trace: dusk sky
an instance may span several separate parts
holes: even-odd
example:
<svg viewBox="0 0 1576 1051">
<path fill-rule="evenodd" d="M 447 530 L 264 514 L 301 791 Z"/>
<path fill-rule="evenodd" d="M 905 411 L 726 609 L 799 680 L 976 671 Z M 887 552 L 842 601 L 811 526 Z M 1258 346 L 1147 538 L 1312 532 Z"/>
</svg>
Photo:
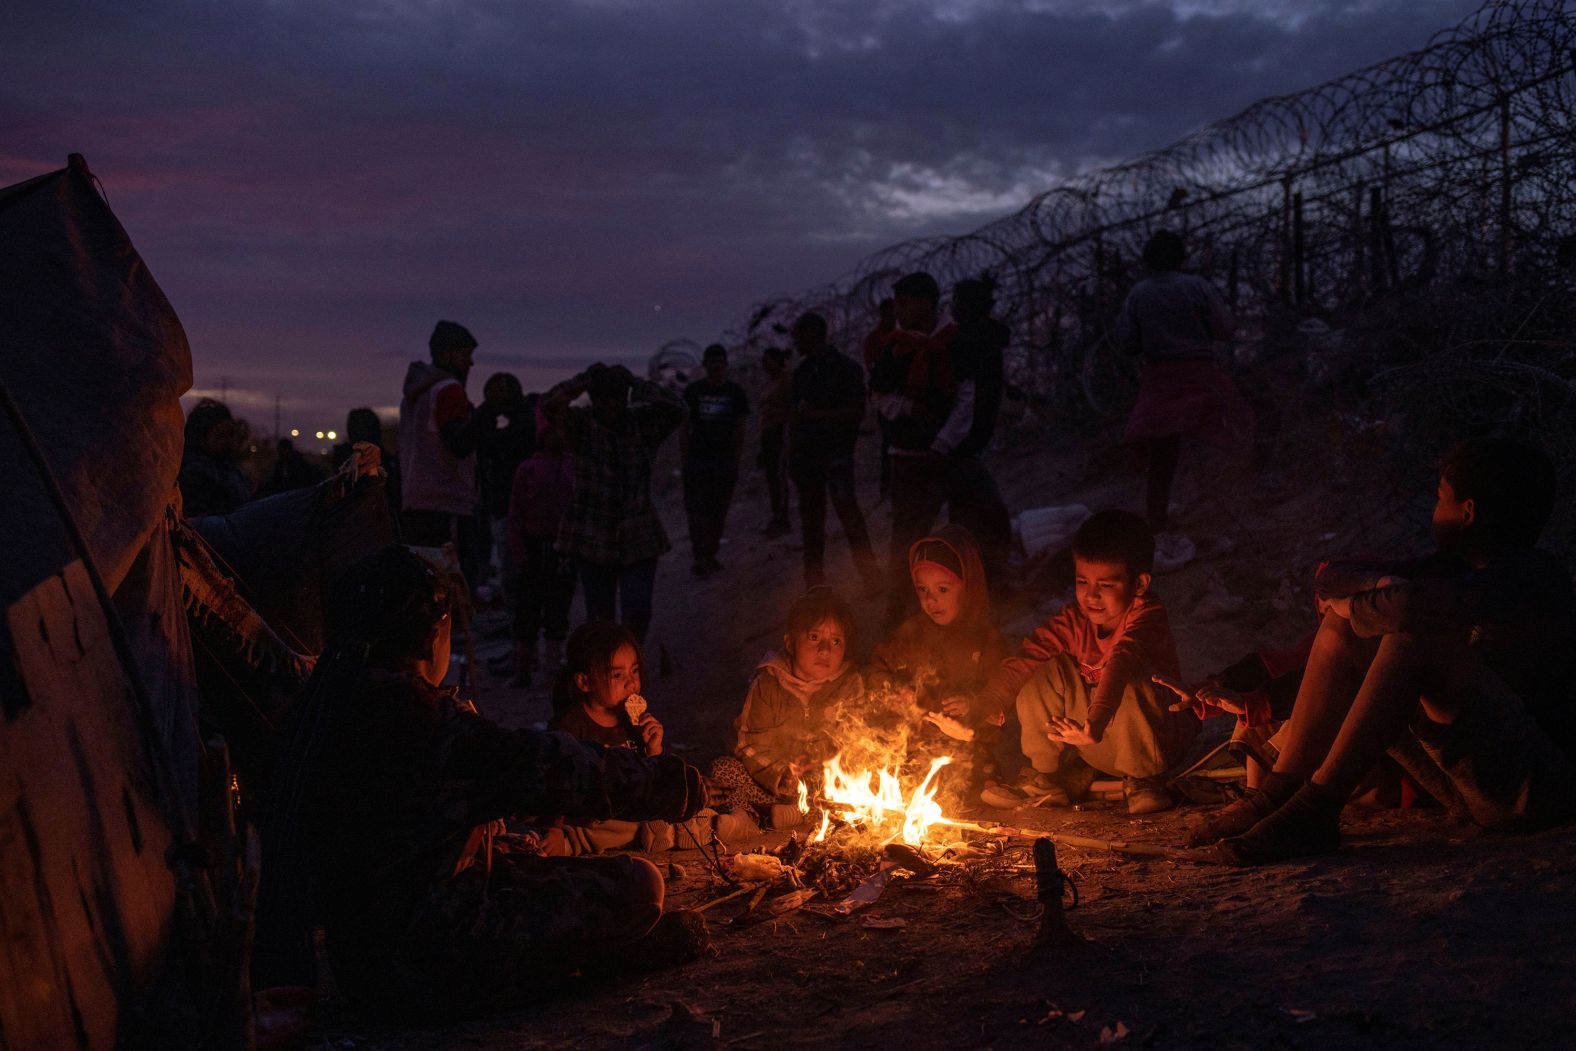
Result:
<svg viewBox="0 0 1576 1051">
<path fill-rule="evenodd" d="M 425 339 L 439 316 L 466 323 L 481 343 L 470 388 L 500 368 L 538 388 L 599 357 L 638 361 L 677 336 L 707 342 L 745 315 L 753 302 L 835 280 L 871 250 L 924 233 L 961 233 L 1017 208 L 1064 177 L 1169 143 L 1266 95 L 1288 93 L 1421 45 L 1477 8 L 1478 0 L 1130 0 L 770 2 L 759 0 L 486 0 L 277 0 L 22 1 L 0 17 L 0 185 L 62 167 L 69 152 L 82 152 L 187 328 L 199 392 L 227 384 L 233 407 L 269 434 L 275 393 L 284 396 L 284 427 L 336 427 L 358 403 L 393 412 L 406 361 L 426 355 Z"/>
</svg>

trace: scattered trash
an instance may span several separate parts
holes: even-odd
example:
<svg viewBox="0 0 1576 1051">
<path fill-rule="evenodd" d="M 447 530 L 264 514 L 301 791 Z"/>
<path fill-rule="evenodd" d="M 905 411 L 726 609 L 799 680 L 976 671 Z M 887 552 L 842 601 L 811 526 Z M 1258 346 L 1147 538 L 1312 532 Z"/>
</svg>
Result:
<svg viewBox="0 0 1576 1051">
<path fill-rule="evenodd" d="M 879 899 L 895 866 L 892 862 L 883 862 L 877 872 L 857 886 L 846 898 L 835 906 L 837 912 L 846 915 Z"/>
<path fill-rule="evenodd" d="M 737 879 L 752 881 L 763 880 L 772 881 L 782 877 L 788 872 L 782 861 L 774 855 L 758 853 L 740 853 L 734 855 L 731 860 L 732 871 Z"/>
</svg>

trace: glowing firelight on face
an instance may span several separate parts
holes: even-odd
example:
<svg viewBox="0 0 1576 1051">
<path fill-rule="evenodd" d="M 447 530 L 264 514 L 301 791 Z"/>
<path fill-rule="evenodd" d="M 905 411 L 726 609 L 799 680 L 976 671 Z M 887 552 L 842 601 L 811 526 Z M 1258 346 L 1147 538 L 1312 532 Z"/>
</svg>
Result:
<svg viewBox="0 0 1576 1051">
<path fill-rule="evenodd" d="M 935 799 L 935 780 L 940 769 L 952 762 L 951 756 L 934 759 L 924 780 L 905 801 L 898 778 L 890 769 L 844 771 L 840 755 L 825 763 L 823 794 L 829 806 L 824 810 L 821 826 L 811 841 L 823 842 L 829 829 L 829 809 L 836 807 L 845 823 L 864 826 L 885 837 L 886 841 L 899 840 L 913 846 L 921 846 L 934 829 L 956 823 L 944 816 L 941 806 Z"/>
</svg>

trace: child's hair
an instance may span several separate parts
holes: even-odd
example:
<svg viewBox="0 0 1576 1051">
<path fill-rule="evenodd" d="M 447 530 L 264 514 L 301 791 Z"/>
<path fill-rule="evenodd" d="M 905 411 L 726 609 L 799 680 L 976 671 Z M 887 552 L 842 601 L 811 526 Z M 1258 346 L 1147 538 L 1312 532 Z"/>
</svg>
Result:
<svg viewBox="0 0 1576 1051">
<path fill-rule="evenodd" d="M 1079 527 L 1072 538 L 1072 550 L 1075 557 L 1086 561 L 1123 563 L 1131 576 L 1153 572 L 1155 543 L 1152 531 L 1143 518 L 1131 512 L 1120 510 L 1106 510 L 1094 514 Z"/>
<path fill-rule="evenodd" d="M 447 577 L 432 563 L 401 545 L 390 545 L 354 563 L 332 586 L 326 611 L 330 649 L 365 646 L 368 663 L 393 669 L 430 656 L 430 641 L 442 618 L 450 612 L 450 592 Z"/>
<path fill-rule="evenodd" d="M 820 585 L 810 589 L 791 606 L 787 614 L 786 633 L 790 639 L 808 631 L 824 621 L 830 620 L 843 628 L 845 640 L 845 653 L 854 653 L 856 624 L 851 607 L 830 586 Z"/>
<path fill-rule="evenodd" d="M 592 677 L 606 674 L 615 654 L 626 645 L 634 648 L 638 662 L 640 658 L 640 642 L 631 630 L 620 624 L 607 621 L 593 621 L 582 625 L 571 633 L 565 645 L 564 664 L 557 674 L 552 687 L 552 705 L 555 714 L 561 714 L 585 696 L 575 684 L 575 676 L 582 673 Z"/>
<path fill-rule="evenodd" d="M 1440 462 L 1440 476 L 1450 485 L 1457 500 L 1474 499 L 1475 515 L 1471 533 L 1489 547 L 1523 551 L 1534 547 L 1553 509 L 1557 479 L 1552 462 L 1541 449 L 1513 438 L 1491 437 L 1465 440 L 1448 451 Z"/>
</svg>

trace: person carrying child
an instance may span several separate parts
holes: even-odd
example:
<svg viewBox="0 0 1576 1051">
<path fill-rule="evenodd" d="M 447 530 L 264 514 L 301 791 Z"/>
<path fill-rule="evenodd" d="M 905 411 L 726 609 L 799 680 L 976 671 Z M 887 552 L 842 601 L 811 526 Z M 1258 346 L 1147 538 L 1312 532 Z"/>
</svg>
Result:
<svg viewBox="0 0 1576 1051">
<path fill-rule="evenodd" d="M 1424 783 L 1446 806 L 1485 828 L 1505 831 L 1536 828 L 1576 819 L 1576 714 L 1571 685 L 1576 679 L 1576 596 L 1568 570 L 1535 546 L 1555 503 L 1555 469 L 1544 452 L 1516 440 L 1484 438 L 1463 442 L 1441 462 L 1432 526 L 1440 553 L 1430 559 L 1395 565 L 1324 563 L 1314 582 L 1326 608 L 1273 771 L 1260 787 L 1210 817 L 1216 860 L 1235 865 L 1265 864 L 1339 849 L 1339 816 L 1360 781 L 1397 742 L 1416 742 L 1435 776 Z"/>
<path fill-rule="evenodd" d="M 647 757 L 663 755 L 664 727 L 647 708 L 641 689 L 641 656 L 639 643 L 631 630 L 612 622 L 598 621 L 579 626 L 569 638 L 564 663 L 553 685 L 554 715 L 547 728 L 610 749 L 631 749 Z M 560 836 L 548 836 L 553 853 L 581 854 L 628 848 L 649 852 L 671 849 L 676 845 L 675 829 L 669 822 L 610 819 L 593 822 L 562 822 Z M 698 847 L 699 825 L 698 820 L 681 846 Z"/>
<path fill-rule="evenodd" d="M 664 879 L 650 862 L 635 857 L 551 858 L 511 849 L 497 828 L 506 817 L 523 812 L 587 820 L 688 820 L 708 803 L 701 772 L 673 757 L 579 743 L 566 735 L 504 728 L 482 717 L 442 683 L 450 657 L 449 587 L 444 574 L 405 547 L 393 545 L 360 561 L 335 584 L 329 611 L 329 638 L 282 747 L 263 826 L 264 874 L 259 900 L 258 944 L 268 984 L 311 978 L 284 971 L 312 967 L 312 916 L 322 923 L 336 984 L 351 1000 L 389 1016 L 443 1020 L 521 1006 L 577 971 L 584 975 L 691 960 L 704 946 L 704 922 L 692 913 L 663 913 Z"/>
<path fill-rule="evenodd" d="M 962 526 L 949 525 L 914 543 L 909 552 L 910 577 L 920 608 L 874 650 L 866 672 L 871 689 L 897 684 L 913 690 L 915 703 L 948 736 L 976 741 L 976 781 L 985 786 L 988 781 L 1010 780 L 1019 762 L 1016 717 L 1007 720 L 1011 729 L 989 721 L 977 727 L 965 727 L 943 708 L 960 710 L 969 698 L 985 687 L 1008 653 L 1004 638 L 992 622 L 989 590 L 979 549 L 971 533 Z"/>
<path fill-rule="evenodd" d="M 763 821 L 771 828 L 793 827 L 805 819 L 796 806 L 799 781 L 811 779 L 835 748 L 828 732 L 827 715 L 864 694 L 864 682 L 848 655 L 853 648 L 855 622 L 851 607 L 826 585 L 810 588 L 789 610 L 782 651 L 766 654 L 757 668 L 735 726 L 738 738 L 733 755 L 717 759 L 710 768 L 709 781 L 724 796 L 719 808 L 728 812 L 718 822 L 719 837 L 748 832 Z"/>
<path fill-rule="evenodd" d="M 1002 663 L 981 697 L 982 713 L 987 717 L 1015 705 L 1022 728 L 1023 751 L 1035 772 L 1020 785 L 1031 797 L 1066 807 L 1083 796 L 1097 771 L 1123 776 L 1127 811 L 1136 816 L 1169 809 L 1176 801 L 1159 778 L 1185 757 L 1200 723 L 1192 711 L 1170 711 L 1171 692 L 1152 681 L 1156 674 L 1175 680 L 1180 677 L 1176 647 L 1163 604 L 1151 589 L 1155 538 L 1143 519 L 1129 512 L 1108 509 L 1091 516 L 1074 534 L 1075 600 L 1025 638 L 1018 653 Z"/>
</svg>

